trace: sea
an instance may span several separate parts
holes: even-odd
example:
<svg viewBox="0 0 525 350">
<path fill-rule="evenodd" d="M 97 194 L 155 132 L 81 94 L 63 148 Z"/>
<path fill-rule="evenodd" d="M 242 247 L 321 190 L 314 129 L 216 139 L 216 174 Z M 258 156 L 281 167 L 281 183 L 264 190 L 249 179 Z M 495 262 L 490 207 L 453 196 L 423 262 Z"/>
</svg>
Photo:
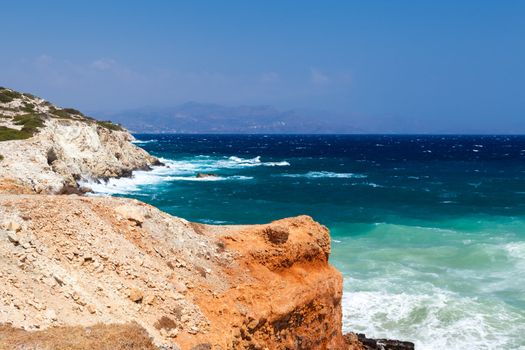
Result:
<svg viewBox="0 0 525 350">
<path fill-rule="evenodd" d="M 162 160 L 166 164 L 149 171 L 136 171 L 131 178 L 113 179 L 106 183 L 90 184 L 97 194 L 132 197 L 151 204 L 173 215 L 208 224 L 241 224 L 264 223 L 285 217 L 307 214 L 328 227 L 332 237 L 331 263 L 341 271 L 344 277 L 343 316 L 344 330 L 361 332 L 373 338 L 387 337 L 415 342 L 417 349 L 525 349 L 525 136 L 393 135 L 136 135 L 136 144 Z M 196 178 L 197 172 L 214 173 L 215 177 Z"/>
</svg>

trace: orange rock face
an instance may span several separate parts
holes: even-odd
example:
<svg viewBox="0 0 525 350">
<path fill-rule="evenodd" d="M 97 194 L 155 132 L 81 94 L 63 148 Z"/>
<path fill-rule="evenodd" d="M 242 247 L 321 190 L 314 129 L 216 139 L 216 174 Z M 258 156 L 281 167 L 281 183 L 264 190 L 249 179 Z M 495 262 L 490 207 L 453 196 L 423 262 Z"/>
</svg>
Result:
<svg viewBox="0 0 525 350">
<path fill-rule="evenodd" d="M 225 248 L 236 253 L 237 266 L 223 268 L 226 277 L 233 287 L 218 296 L 202 295 L 197 301 L 211 321 L 210 335 L 214 334 L 214 342 L 233 349 L 345 349 L 345 343 L 341 333 L 341 312 L 342 278 L 339 272 L 328 263 L 330 251 L 330 237 L 327 229 L 315 222 L 308 215 L 274 222 L 268 225 L 252 226 L 239 228 L 229 227 L 222 228 L 212 227 L 203 231 L 207 234 L 218 235 Z M 188 345 L 195 345 L 195 339 L 188 336 Z"/>
<path fill-rule="evenodd" d="M 241 226 L 212 226 L 193 223 L 169 215 L 138 201 L 121 198 L 33 195 L 0 195 L 0 314 L 0 322 L 31 331 L 65 327 L 137 322 L 152 338 L 156 346 L 181 350 L 213 349 L 347 349 L 341 330 L 341 309 L 342 277 L 329 263 L 330 239 L 328 230 L 307 216 L 285 219 L 265 225 Z"/>
</svg>

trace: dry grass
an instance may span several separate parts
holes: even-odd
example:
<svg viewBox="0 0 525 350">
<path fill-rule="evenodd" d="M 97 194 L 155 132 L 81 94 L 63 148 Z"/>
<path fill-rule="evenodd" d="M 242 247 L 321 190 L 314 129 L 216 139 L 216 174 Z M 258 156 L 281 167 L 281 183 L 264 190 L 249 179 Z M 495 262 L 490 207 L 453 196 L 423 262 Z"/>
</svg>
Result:
<svg viewBox="0 0 525 350">
<path fill-rule="evenodd" d="M 199 223 L 194 222 L 190 222 L 190 225 L 197 234 L 204 235 L 204 233 L 206 229 L 206 225 Z"/>
<path fill-rule="evenodd" d="M 155 323 L 154 327 L 159 330 L 162 329 L 170 330 L 175 328 L 177 327 L 177 323 L 173 320 L 168 317 L 164 316 L 163 316 Z"/>
<path fill-rule="evenodd" d="M 0 325 L 0 350 L 140 350 L 159 350 L 154 346 L 145 330 L 135 323 L 130 324 L 116 325 L 106 325 L 100 324 L 89 327 L 63 327 L 51 328 L 46 330 L 29 332 L 21 329 L 14 328 L 9 325 Z"/>
</svg>

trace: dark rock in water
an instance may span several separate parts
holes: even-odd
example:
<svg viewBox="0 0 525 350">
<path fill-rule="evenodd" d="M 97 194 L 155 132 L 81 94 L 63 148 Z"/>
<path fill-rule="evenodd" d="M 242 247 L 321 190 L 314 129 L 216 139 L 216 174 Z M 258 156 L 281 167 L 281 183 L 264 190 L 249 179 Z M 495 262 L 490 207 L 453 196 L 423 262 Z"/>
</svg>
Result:
<svg viewBox="0 0 525 350">
<path fill-rule="evenodd" d="M 369 350 L 415 350 L 415 344 L 411 342 L 387 339 L 374 339 L 368 338 L 363 334 L 347 333 L 349 334 L 344 335 L 348 345 L 350 345 L 350 349 Z"/>
<path fill-rule="evenodd" d="M 199 178 L 213 177 L 217 177 L 219 175 L 212 173 L 199 173 L 201 172 L 197 173 L 196 177 Z"/>
<path fill-rule="evenodd" d="M 131 169 L 122 169 L 118 175 L 118 177 L 131 178 L 133 170 Z"/>
<path fill-rule="evenodd" d="M 152 168 L 148 165 L 144 165 L 142 166 L 141 166 L 137 168 L 133 169 L 135 170 L 146 171 L 150 171 L 154 169 Z"/>
</svg>

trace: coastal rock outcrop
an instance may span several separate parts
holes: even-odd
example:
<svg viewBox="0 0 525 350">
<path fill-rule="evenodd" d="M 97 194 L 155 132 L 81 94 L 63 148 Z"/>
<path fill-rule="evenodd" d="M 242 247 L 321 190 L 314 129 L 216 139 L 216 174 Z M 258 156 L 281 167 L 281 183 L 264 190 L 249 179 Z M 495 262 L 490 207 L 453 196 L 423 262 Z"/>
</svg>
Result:
<svg viewBox="0 0 525 350">
<path fill-rule="evenodd" d="M 347 350 L 415 350 L 415 344 L 411 342 L 387 339 L 377 339 L 367 338 L 366 335 L 359 333 L 347 333 L 345 337 L 348 348 Z"/>
<path fill-rule="evenodd" d="M 196 178 L 211 178 L 219 176 L 213 173 L 203 173 L 199 172 L 198 174 L 197 172 Z"/>
<path fill-rule="evenodd" d="M 0 180 L 0 192 L 25 193 L 70 193 L 79 191 L 78 180 L 83 179 L 104 179 L 131 175 L 132 170 L 145 169 L 160 162 L 129 141 L 135 140 L 132 135 L 120 126 L 107 122 L 101 122 L 85 116 L 77 110 L 59 108 L 44 100 L 28 94 L 23 94 L 0 87 Z"/>
<path fill-rule="evenodd" d="M 147 331 L 156 345 L 181 349 L 345 349 L 346 345 L 341 329 L 341 307 L 342 277 L 329 263 L 330 241 L 328 230 L 306 216 L 284 219 L 265 225 L 241 226 L 211 226 L 193 223 L 169 215 L 139 201 L 123 198 L 39 195 L 0 195 L 0 217 L 4 222 L 0 234 L 0 323 L 10 323 L 12 327 L 35 331 L 55 327 L 91 326 L 98 323 L 115 324 L 136 322 Z M 287 232 L 287 241 L 272 242 L 267 232 Z"/>
</svg>

